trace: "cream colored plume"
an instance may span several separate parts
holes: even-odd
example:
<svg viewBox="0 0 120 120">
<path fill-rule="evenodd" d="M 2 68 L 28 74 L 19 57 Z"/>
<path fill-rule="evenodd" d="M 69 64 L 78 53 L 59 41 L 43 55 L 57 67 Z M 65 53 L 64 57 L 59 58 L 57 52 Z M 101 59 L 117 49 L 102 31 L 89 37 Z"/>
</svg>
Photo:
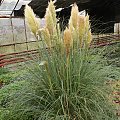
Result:
<svg viewBox="0 0 120 120">
<path fill-rule="evenodd" d="M 36 36 L 37 31 L 40 29 L 40 22 L 36 17 L 36 16 L 31 8 L 32 7 L 30 7 L 27 5 L 26 4 L 25 11 L 25 18 L 28 23 L 28 27 L 29 26 L 31 30 L 34 34 Z"/>
<path fill-rule="evenodd" d="M 56 29 L 57 24 L 56 13 L 54 4 L 55 3 L 51 0 L 50 1 L 48 5 L 48 9 L 47 7 L 45 17 L 46 26 L 45 26 L 49 31 L 50 35 L 53 36 L 53 34 L 57 32 Z"/>
<path fill-rule="evenodd" d="M 89 30 L 90 28 L 89 15 L 87 13 L 86 18 L 86 30 Z"/>
<path fill-rule="evenodd" d="M 55 8 L 54 1 L 50 0 L 49 4 L 48 5 L 48 10 L 51 12 L 54 24 L 56 24 L 57 20 L 56 22 L 56 13 Z"/>
<path fill-rule="evenodd" d="M 92 34 L 90 29 L 88 33 L 87 40 L 88 45 L 89 47 L 92 41 Z"/>
<path fill-rule="evenodd" d="M 91 25 L 90 27 L 89 15 L 87 15 L 86 18 L 86 27 L 85 31 L 86 30 L 87 39 L 87 43 L 89 46 L 92 40 Z"/>
<path fill-rule="evenodd" d="M 83 44 L 83 40 L 85 36 L 85 32 L 86 22 L 86 17 L 84 16 L 79 16 L 78 19 L 78 34 L 79 38 L 80 42 L 79 40 L 80 44 L 80 46 L 81 48 Z"/>
<path fill-rule="evenodd" d="M 79 12 L 77 4 L 74 4 L 72 7 L 71 14 L 69 22 L 69 29 L 70 29 L 72 33 L 72 37 L 75 43 L 76 40 L 80 40 L 76 42 L 79 43 L 80 43 L 80 47 L 82 47 L 84 44 L 85 43 L 89 44 L 89 46 L 92 40 L 91 28 L 89 20 L 89 16 L 88 15 L 84 16 L 86 15 L 79 15 Z"/>
<path fill-rule="evenodd" d="M 79 12 L 78 7 L 75 2 L 74 5 L 72 7 L 71 14 L 69 22 L 69 26 L 70 28 L 74 27 L 76 30 L 78 21 L 78 16 Z"/>
<path fill-rule="evenodd" d="M 55 25 L 54 27 L 54 23 L 53 19 L 52 14 L 49 10 L 49 9 L 46 10 L 45 19 L 45 26 L 49 31 L 50 35 L 53 35 L 54 29 Z"/>
<path fill-rule="evenodd" d="M 47 46 L 47 47 L 51 48 L 51 42 L 49 30 L 47 28 L 43 28 L 42 30 L 41 28 L 41 34 L 43 38 L 44 39 Z"/>
<path fill-rule="evenodd" d="M 64 36 L 63 41 L 64 39 L 64 47 L 65 45 L 67 56 L 69 54 L 71 45 L 72 45 L 72 37 L 71 30 L 67 28 L 66 28 L 64 32 Z"/>
</svg>

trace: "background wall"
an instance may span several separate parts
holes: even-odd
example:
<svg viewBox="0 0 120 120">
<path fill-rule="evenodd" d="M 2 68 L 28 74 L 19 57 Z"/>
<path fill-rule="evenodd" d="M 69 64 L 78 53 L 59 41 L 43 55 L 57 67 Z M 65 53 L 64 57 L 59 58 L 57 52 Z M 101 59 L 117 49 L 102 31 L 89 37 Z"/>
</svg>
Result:
<svg viewBox="0 0 120 120">
<path fill-rule="evenodd" d="M 37 42 L 36 44 L 36 39 L 32 33 L 30 31 L 26 24 L 24 19 L 22 18 L 11 18 L 13 19 L 7 18 L 0 18 L 0 54 L 4 54 L 9 53 L 18 52 L 22 51 L 29 50 L 37 49 L 38 47 Z"/>
</svg>

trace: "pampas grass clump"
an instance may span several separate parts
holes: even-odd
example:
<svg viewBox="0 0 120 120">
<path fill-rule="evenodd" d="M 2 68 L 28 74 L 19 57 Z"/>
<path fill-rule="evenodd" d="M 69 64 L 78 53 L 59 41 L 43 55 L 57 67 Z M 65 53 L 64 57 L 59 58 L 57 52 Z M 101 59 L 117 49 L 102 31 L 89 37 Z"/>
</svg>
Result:
<svg viewBox="0 0 120 120">
<path fill-rule="evenodd" d="M 113 106 L 109 100 L 108 95 L 111 91 L 105 84 L 107 80 L 112 79 L 111 76 L 114 73 L 110 66 L 106 66 L 104 65 L 100 56 L 92 55 L 91 51 L 90 44 L 92 40 L 92 36 L 90 28 L 89 16 L 79 16 L 78 8 L 76 4 L 73 5 L 69 22 L 69 24 L 64 31 L 60 31 L 59 25 L 56 21 L 55 6 L 51 0 L 46 11 L 45 19 L 46 23 L 45 28 L 39 29 L 36 19 L 33 14 L 32 10 L 26 5 L 25 16 L 31 29 L 34 34 L 39 33 L 39 37 L 43 44 L 44 48 L 39 50 L 41 55 L 38 61 L 30 65 L 28 70 L 28 74 L 23 78 L 28 84 L 22 87 L 24 88 L 15 94 L 11 96 L 9 102 L 5 105 L 9 112 L 5 115 L 3 120 L 117 120 L 113 110 Z"/>
</svg>

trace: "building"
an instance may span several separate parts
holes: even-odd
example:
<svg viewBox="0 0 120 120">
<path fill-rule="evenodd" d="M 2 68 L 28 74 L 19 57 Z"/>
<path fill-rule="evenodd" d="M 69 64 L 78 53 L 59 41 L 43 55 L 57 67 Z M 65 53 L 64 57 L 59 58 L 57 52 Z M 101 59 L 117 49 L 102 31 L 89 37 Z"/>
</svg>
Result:
<svg viewBox="0 0 120 120">
<path fill-rule="evenodd" d="M 101 32 L 99 31 L 106 32 L 114 32 L 114 24 L 120 22 L 120 0 L 56 0 L 55 5 L 56 5 L 56 9 L 61 8 L 65 8 L 56 14 L 60 17 L 62 21 L 64 17 L 64 20 L 68 19 L 70 15 L 71 6 L 69 6 L 75 2 L 76 2 L 79 7 L 79 10 L 86 10 L 89 14 L 91 17 L 92 25 L 94 26 L 93 28 L 94 32 Z M 45 11 L 48 4 L 48 0 L 32 0 L 29 4 L 33 9 L 36 14 L 40 17 L 44 17 Z M 20 10 L 15 11 L 15 15 L 17 16 L 19 15 L 23 15 L 24 7 L 23 5 Z"/>
</svg>

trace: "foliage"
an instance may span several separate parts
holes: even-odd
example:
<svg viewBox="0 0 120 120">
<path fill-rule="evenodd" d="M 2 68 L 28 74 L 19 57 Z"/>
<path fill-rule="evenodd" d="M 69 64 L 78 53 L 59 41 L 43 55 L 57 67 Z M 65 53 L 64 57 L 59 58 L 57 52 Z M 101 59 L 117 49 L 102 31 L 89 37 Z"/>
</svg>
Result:
<svg viewBox="0 0 120 120">
<path fill-rule="evenodd" d="M 5 68 L 0 67 L 0 75 L 5 74 L 9 72 L 10 71 Z"/>
<path fill-rule="evenodd" d="M 0 91 L 0 119 L 3 120 L 4 115 L 8 113 L 9 113 L 9 111 L 4 105 L 8 100 L 9 96 L 11 96 L 11 95 L 16 93 L 17 91 L 22 89 L 22 87 L 25 83 L 25 81 L 18 81 L 13 83 L 12 83 L 1 88 Z"/>
<path fill-rule="evenodd" d="M 107 58 L 108 63 L 118 67 L 120 67 L 120 61 L 119 63 L 120 59 L 120 43 L 116 43 L 118 44 L 114 44 L 112 45 L 107 47 L 104 53 L 105 53 L 105 55 Z"/>
<path fill-rule="evenodd" d="M 2 120 L 4 115 L 5 114 L 9 112 L 9 110 L 7 110 L 4 106 L 4 105 L 8 100 L 9 96 L 10 96 L 15 93 L 18 91 L 16 90 L 20 90 L 25 83 L 25 81 L 19 81 L 21 76 L 22 78 L 26 72 L 25 70 L 19 70 L 21 69 L 14 71 L 12 71 L 5 68 L 0 68 L 0 81 L 2 84 L 0 91 L 0 119 Z"/>
<path fill-rule="evenodd" d="M 107 80 L 113 80 L 118 76 L 118 72 L 114 71 L 112 67 L 104 64 L 100 56 L 94 55 L 90 52 L 93 50 L 89 48 L 92 38 L 89 20 L 89 16 L 79 16 L 78 13 L 79 13 L 78 8 L 76 4 L 73 5 L 69 22 L 69 26 L 65 30 L 61 32 L 57 23 L 54 4 L 50 0 L 46 13 L 45 17 L 46 23 L 45 27 L 38 30 L 38 26 L 34 31 L 35 36 L 42 41 L 43 47 L 40 51 L 40 57 L 38 61 L 30 64 L 28 74 L 22 78 L 26 83 L 20 91 L 10 96 L 6 104 L 4 104 L 8 111 L 7 114 L 2 114 L 3 120 L 118 120 L 113 111 L 114 106 L 109 101 L 109 95 L 111 91 L 110 87 L 107 87 L 106 84 Z M 36 20 L 34 15 L 28 17 L 28 15 L 26 17 L 30 20 Z M 33 22 L 28 22 L 32 31 Z M 28 5 L 26 8 L 26 13 L 29 13 Z M 33 13 L 33 11 L 29 10 Z"/>
<path fill-rule="evenodd" d="M 11 72 L 7 69 L 5 68 L 0 68 L 0 84 L 1 82 L 0 86 L 0 88 L 3 84 L 8 83 L 11 81 L 11 76 L 7 75 Z"/>
<path fill-rule="evenodd" d="M 0 77 L 0 83 L 1 81 L 3 85 L 6 85 L 11 83 L 17 80 L 18 78 L 19 80 L 19 76 L 22 74 L 23 75 L 27 72 L 24 70 L 19 70 L 21 69 L 14 71 L 12 71 L 5 68 L 1 68 Z"/>
<path fill-rule="evenodd" d="M 17 81 L 8 85 L 6 85 L 2 88 L 0 90 L 0 105 L 4 103 L 1 102 L 5 101 L 5 97 L 6 98 L 11 94 L 22 88 L 23 84 L 25 84 L 25 82 L 23 81 Z"/>
</svg>

